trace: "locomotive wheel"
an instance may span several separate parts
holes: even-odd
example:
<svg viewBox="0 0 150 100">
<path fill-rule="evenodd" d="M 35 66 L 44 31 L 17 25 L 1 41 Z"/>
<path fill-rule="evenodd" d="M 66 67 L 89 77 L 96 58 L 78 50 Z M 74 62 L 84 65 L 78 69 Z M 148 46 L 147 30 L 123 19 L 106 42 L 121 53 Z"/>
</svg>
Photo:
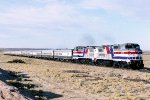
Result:
<svg viewBox="0 0 150 100">
<path fill-rule="evenodd" d="M 143 69 L 144 68 L 144 64 L 142 64 L 141 66 L 140 64 L 140 69 Z"/>
<path fill-rule="evenodd" d="M 119 68 L 119 62 L 115 61 L 113 63 L 113 67 L 115 68 Z"/>
<path fill-rule="evenodd" d="M 129 64 L 130 68 L 134 70 L 138 69 L 136 65 L 134 64 L 130 64 L 130 66 Z"/>
<path fill-rule="evenodd" d="M 90 60 L 86 60 L 86 63 L 91 65 L 92 64 L 92 60 L 88 59 Z"/>
<path fill-rule="evenodd" d="M 111 61 L 104 61 L 106 67 L 110 67 L 113 66 L 113 62 Z"/>
<path fill-rule="evenodd" d="M 85 62 L 85 60 L 83 59 L 79 59 L 79 63 L 82 64 L 86 63 Z"/>
<path fill-rule="evenodd" d="M 123 68 L 129 68 L 129 65 L 125 62 L 120 62 L 120 67 Z"/>
<path fill-rule="evenodd" d="M 144 68 L 144 64 L 140 64 L 139 66 L 138 64 L 138 69 L 143 69 Z"/>
<path fill-rule="evenodd" d="M 105 61 L 101 60 L 97 60 L 95 64 L 96 65 L 104 66 L 104 63 L 103 62 Z"/>
</svg>

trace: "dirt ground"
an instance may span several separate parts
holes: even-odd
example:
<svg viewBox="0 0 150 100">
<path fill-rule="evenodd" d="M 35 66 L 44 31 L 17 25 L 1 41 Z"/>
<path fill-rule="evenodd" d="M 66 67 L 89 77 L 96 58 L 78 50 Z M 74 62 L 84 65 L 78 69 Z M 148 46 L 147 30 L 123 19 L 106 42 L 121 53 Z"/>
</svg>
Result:
<svg viewBox="0 0 150 100">
<path fill-rule="evenodd" d="M 2 80 L 4 81 L 10 85 L 13 85 L 17 87 L 20 93 L 26 97 L 28 99 L 52 100 L 50 99 L 58 100 L 150 100 L 150 55 L 144 55 L 144 59 L 145 69 L 141 70 L 120 69 L 114 68 L 95 66 L 89 65 L 85 65 L 69 63 L 64 62 L 52 61 L 37 59 L 21 57 L 12 56 L 4 55 L 0 54 L 0 68 L 2 71 L 6 71 L 11 77 L 7 77 Z M 11 61 L 15 59 L 20 59 L 26 62 L 27 63 L 8 63 L 8 61 Z"/>
</svg>

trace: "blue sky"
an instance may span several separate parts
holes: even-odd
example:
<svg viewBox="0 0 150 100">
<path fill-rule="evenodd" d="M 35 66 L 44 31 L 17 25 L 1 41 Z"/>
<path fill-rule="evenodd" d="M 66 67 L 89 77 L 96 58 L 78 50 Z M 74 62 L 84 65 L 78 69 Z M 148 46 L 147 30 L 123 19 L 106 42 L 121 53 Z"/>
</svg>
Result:
<svg viewBox="0 0 150 100">
<path fill-rule="evenodd" d="M 44 48 L 72 48 L 78 45 L 92 45 L 113 44 L 130 42 L 139 43 L 142 49 L 146 50 L 150 50 L 149 40 L 150 34 L 150 1 L 148 0 L 0 0 L 0 47 L 22 47 L 27 48 L 25 47 Z"/>
</svg>

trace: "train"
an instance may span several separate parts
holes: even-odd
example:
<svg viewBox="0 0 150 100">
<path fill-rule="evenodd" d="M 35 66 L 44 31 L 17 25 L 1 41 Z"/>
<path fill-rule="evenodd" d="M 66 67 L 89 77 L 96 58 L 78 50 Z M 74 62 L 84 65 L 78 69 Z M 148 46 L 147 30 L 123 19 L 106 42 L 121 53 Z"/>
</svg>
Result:
<svg viewBox="0 0 150 100">
<path fill-rule="evenodd" d="M 121 44 L 108 45 L 94 46 L 77 46 L 73 49 L 59 49 L 41 50 L 26 50 L 8 51 L 4 53 L 8 55 L 20 56 L 36 58 L 40 58 L 52 60 L 56 60 L 72 62 L 76 62 L 84 64 L 93 64 L 103 66 L 119 67 L 123 68 L 142 69 L 144 68 L 143 57 L 142 51 L 139 44 L 135 43 L 125 43 Z"/>
</svg>

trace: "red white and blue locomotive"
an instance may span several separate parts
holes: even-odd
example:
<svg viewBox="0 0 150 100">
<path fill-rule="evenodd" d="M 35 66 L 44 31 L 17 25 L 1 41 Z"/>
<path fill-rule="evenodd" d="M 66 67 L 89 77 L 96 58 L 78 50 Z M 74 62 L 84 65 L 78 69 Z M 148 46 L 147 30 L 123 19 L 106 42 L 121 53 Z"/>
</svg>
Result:
<svg viewBox="0 0 150 100">
<path fill-rule="evenodd" d="M 21 56 L 32 57 L 39 58 L 52 59 L 59 60 L 76 62 L 83 63 L 89 63 L 106 66 L 123 67 L 129 68 L 128 67 L 136 69 L 140 69 L 144 68 L 144 66 L 142 56 L 142 50 L 141 50 L 139 45 L 134 43 L 125 43 L 123 44 L 106 45 L 98 46 L 78 46 L 73 49 L 63 49 L 45 50 L 33 50 L 15 51 L 11 51 L 5 52 L 5 54 Z"/>
</svg>

